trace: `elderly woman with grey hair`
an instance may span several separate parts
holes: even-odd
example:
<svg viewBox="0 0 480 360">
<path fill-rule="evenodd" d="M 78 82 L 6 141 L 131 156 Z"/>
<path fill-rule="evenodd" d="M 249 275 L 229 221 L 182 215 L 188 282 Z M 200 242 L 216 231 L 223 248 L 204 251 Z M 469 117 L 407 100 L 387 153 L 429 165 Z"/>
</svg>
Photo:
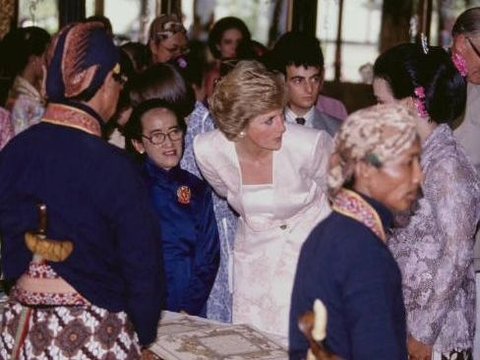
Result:
<svg viewBox="0 0 480 360">
<path fill-rule="evenodd" d="M 420 153 L 420 142 L 417 134 L 413 115 L 400 105 L 380 105 L 358 111 L 349 116 L 340 129 L 335 141 L 335 147 L 330 164 L 328 183 L 333 212 L 313 230 L 301 249 L 293 290 L 290 317 L 290 359 L 304 359 L 308 348 L 308 343 L 297 325 L 299 318 L 313 307 L 314 300 L 318 298 L 325 304 L 328 312 L 327 335 L 324 346 L 343 359 L 383 359 L 387 360 L 407 359 L 406 323 L 400 270 L 386 244 L 386 234 L 393 224 L 393 212 L 407 210 L 416 198 L 422 177 L 419 161 Z"/>
</svg>

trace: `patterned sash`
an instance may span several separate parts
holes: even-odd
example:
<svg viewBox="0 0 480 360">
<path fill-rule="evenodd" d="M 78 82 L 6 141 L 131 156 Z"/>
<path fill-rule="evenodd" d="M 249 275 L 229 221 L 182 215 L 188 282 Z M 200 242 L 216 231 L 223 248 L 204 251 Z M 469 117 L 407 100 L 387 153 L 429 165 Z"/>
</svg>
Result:
<svg viewBox="0 0 480 360">
<path fill-rule="evenodd" d="M 99 122 L 89 114 L 79 109 L 65 105 L 52 103 L 48 105 L 42 121 L 45 122 L 70 127 L 82 130 L 93 135 L 101 136 L 101 128 Z"/>
<path fill-rule="evenodd" d="M 363 224 L 373 231 L 382 241 L 386 242 L 386 237 L 382 222 L 378 214 L 372 206 L 358 194 L 350 190 L 345 189 L 341 189 L 334 198 L 332 208 L 333 210 L 357 221 Z"/>
<path fill-rule="evenodd" d="M 46 288 L 41 291 L 32 291 L 29 289 L 24 289 L 20 286 L 16 286 L 12 289 L 11 298 L 27 306 L 75 306 L 88 305 L 89 303 L 86 299 L 73 289 L 67 292 L 63 291 L 56 291 L 53 289 Z M 53 287 L 58 288 L 64 287 L 65 281 L 59 277 L 59 276 L 46 262 L 37 263 L 32 261 L 23 277 L 30 279 L 46 280 L 45 283 L 50 283 Z"/>
</svg>

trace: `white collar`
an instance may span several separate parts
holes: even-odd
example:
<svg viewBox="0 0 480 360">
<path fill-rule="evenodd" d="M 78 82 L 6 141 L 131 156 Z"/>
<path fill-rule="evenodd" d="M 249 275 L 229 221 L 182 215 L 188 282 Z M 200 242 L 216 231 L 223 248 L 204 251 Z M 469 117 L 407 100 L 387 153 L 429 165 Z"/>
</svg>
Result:
<svg viewBox="0 0 480 360">
<path fill-rule="evenodd" d="M 311 127 L 313 127 L 313 121 L 315 109 L 315 106 L 313 106 L 309 109 L 307 113 L 306 113 L 302 116 L 300 116 L 294 113 L 292 109 L 288 106 L 286 106 L 284 112 L 286 121 L 290 123 L 296 123 L 296 118 L 301 118 L 305 119 L 305 123 L 304 126 Z"/>
</svg>

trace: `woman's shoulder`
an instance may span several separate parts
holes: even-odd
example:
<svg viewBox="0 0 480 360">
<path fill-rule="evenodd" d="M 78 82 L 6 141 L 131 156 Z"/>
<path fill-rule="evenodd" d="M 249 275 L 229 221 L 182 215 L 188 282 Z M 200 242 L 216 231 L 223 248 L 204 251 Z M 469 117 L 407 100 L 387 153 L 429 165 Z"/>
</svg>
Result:
<svg viewBox="0 0 480 360">
<path fill-rule="evenodd" d="M 287 142 L 294 143 L 298 145 L 303 143 L 309 145 L 315 144 L 320 141 L 331 141 L 331 136 L 325 131 L 307 127 L 295 124 L 286 124 L 285 138 Z"/>
<path fill-rule="evenodd" d="M 224 137 L 220 130 L 216 129 L 214 130 L 208 131 L 197 135 L 196 138 L 196 140 L 208 141 L 222 139 L 220 138 Z"/>
<path fill-rule="evenodd" d="M 213 152 L 217 152 L 227 146 L 229 142 L 221 132 L 217 129 L 199 134 L 194 138 L 194 150 L 196 154 L 206 152 L 204 151 Z"/>
<path fill-rule="evenodd" d="M 332 147 L 332 137 L 325 131 L 292 124 L 287 124 L 287 130 L 284 136 L 284 148 L 291 153 L 293 152 L 296 156 L 300 156 L 304 158 L 315 156 L 320 153 L 329 155 Z"/>
</svg>

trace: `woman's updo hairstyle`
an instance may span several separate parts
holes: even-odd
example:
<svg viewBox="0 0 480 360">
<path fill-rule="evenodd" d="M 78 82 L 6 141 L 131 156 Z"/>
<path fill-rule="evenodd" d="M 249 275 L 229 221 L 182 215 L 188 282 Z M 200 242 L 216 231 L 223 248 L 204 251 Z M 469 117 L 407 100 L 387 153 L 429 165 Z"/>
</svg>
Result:
<svg viewBox="0 0 480 360">
<path fill-rule="evenodd" d="M 439 46 L 429 46 L 426 52 L 419 44 L 406 43 L 395 46 L 379 56 L 374 65 L 374 76 L 385 80 L 389 85 L 394 97 L 398 100 L 412 96 L 422 102 L 431 122 L 452 124 L 463 112 L 466 102 L 466 82 L 454 65 L 448 52 Z"/>
</svg>

